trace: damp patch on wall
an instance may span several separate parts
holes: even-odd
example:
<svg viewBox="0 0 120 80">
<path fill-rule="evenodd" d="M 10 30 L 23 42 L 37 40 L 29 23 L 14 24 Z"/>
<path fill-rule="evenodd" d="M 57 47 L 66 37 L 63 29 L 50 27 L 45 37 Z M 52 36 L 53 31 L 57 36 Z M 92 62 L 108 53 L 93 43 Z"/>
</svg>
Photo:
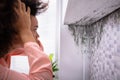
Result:
<svg viewBox="0 0 120 80">
<path fill-rule="evenodd" d="M 91 61 L 89 63 L 90 67 L 89 66 L 90 74 L 90 80 L 120 80 L 120 68 L 117 67 L 120 67 L 120 64 L 116 62 L 120 62 L 120 47 L 119 49 L 120 43 L 120 9 L 119 9 L 109 15 L 92 24 L 83 26 L 76 24 L 69 25 L 69 30 L 71 31 L 74 38 L 74 40 L 77 46 L 80 46 L 82 48 L 81 51 L 84 54 L 90 54 L 89 60 Z"/>
</svg>

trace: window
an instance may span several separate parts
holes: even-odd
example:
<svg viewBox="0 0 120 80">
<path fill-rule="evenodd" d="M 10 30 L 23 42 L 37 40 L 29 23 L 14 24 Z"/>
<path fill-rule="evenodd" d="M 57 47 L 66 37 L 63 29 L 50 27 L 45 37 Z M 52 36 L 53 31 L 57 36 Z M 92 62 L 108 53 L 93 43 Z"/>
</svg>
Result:
<svg viewBox="0 0 120 80">
<path fill-rule="evenodd" d="M 45 53 L 47 53 L 49 55 L 51 53 L 55 53 L 56 39 L 56 0 L 49 0 L 49 6 L 48 10 L 41 14 L 37 16 L 38 22 L 38 27 L 39 25 L 38 31 L 39 36 L 40 34 L 40 40 L 42 43 L 43 44 Z"/>
</svg>

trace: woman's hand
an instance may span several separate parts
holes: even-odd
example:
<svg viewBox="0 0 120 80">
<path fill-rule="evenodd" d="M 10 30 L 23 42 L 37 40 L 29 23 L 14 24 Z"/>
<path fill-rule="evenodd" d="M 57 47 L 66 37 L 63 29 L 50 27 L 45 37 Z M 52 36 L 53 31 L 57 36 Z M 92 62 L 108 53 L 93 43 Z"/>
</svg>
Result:
<svg viewBox="0 0 120 80">
<path fill-rule="evenodd" d="M 31 24 L 30 15 L 30 9 L 28 6 L 26 11 L 26 7 L 24 3 L 22 2 L 20 1 L 22 0 L 17 0 L 17 4 L 16 2 L 15 5 L 14 9 L 16 13 L 18 18 L 15 23 L 14 26 L 16 30 L 17 30 L 19 35 L 21 38 L 23 42 L 24 43 L 30 41 L 34 41 L 35 42 L 33 35 L 30 28 Z"/>
<path fill-rule="evenodd" d="M 21 32 L 20 33 L 26 30 L 30 30 L 31 23 L 30 18 L 30 9 L 28 6 L 26 11 L 26 7 L 24 3 L 19 0 L 17 0 L 17 4 L 16 2 L 15 5 L 14 9 L 16 13 L 18 18 L 14 25 L 17 31 Z"/>
</svg>

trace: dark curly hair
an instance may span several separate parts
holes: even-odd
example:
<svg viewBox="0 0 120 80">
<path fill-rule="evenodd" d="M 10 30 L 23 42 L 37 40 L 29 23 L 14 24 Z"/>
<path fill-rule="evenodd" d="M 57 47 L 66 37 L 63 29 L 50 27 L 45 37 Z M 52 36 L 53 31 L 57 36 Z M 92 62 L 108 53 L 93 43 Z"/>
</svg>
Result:
<svg viewBox="0 0 120 80">
<path fill-rule="evenodd" d="M 43 12 L 47 10 L 48 6 L 48 3 L 44 3 L 43 1 L 39 0 L 22 0 L 22 2 L 24 2 L 27 8 L 29 6 L 31 10 L 31 15 L 36 16 L 38 14 Z"/>
<path fill-rule="evenodd" d="M 4 56 L 4 55 L 8 53 L 9 49 L 12 45 L 12 43 L 14 40 L 14 38 L 17 33 L 18 32 L 14 29 L 13 25 L 17 18 L 17 16 L 13 8 L 14 6 L 14 2 L 15 4 L 17 0 L 0 0 L 0 58 Z M 44 3 L 40 0 L 20 0 L 25 3 L 26 7 L 29 6 L 31 10 L 31 15 L 35 16 L 40 13 L 41 13 L 47 9 L 48 3 Z"/>
</svg>

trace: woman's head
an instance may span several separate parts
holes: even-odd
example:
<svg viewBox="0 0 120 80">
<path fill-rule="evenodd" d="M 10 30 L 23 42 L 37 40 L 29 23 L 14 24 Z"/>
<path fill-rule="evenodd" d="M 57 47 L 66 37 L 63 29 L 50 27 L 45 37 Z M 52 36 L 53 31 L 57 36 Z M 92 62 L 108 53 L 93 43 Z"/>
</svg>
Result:
<svg viewBox="0 0 120 80">
<path fill-rule="evenodd" d="M 14 7 L 14 2 L 15 4 L 16 0 L 0 0 L 0 57 L 4 55 L 4 52 L 5 54 L 8 50 L 10 45 L 11 45 L 11 41 L 13 40 L 13 36 L 17 33 L 16 32 L 15 30 L 12 26 L 16 18 L 13 7 Z"/>
<path fill-rule="evenodd" d="M 17 34 L 17 32 L 13 26 L 13 25 L 15 22 L 17 18 L 17 16 L 14 10 L 15 4 L 17 0 L 0 0 L 0 57 L 2 57 L 6 54 L 8 53 L 10 47 L 14 44 L 15 38 L 15 37 Z M 35 16 L 37 13 L 42 13 L 40 12 L 46 10 L 47 4 L 42 3 L 42 1 L 39 2 L 38 0 L 22 0 L 26 5 L 30 7 L 31 11 L 31 15 Z"/>
</svg>

